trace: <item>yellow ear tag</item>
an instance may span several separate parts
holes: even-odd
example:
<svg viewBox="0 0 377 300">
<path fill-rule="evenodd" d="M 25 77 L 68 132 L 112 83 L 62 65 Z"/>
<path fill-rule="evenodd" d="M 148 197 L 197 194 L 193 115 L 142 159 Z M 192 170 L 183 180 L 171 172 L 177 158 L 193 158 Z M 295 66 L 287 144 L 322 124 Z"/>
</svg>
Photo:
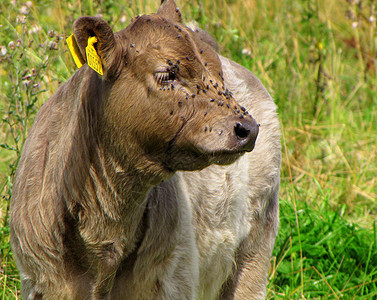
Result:
<svg viewBox="0 0 377 300">
<path fill-rule="evenodd" d="M 93 45 L 97 42 L 97 38 L 95 37 L 89 37 L 88 42 L 88 44 L 86 48 L 86 53 L 88 66 L 92 68 L 94 70 L 101 75 L 103 75 L 102 63 L 100 58 L 97 53 Z"/>
<path fill-rule="evenodd" d="M 81 68 L 82 66 L 85 62 L 82 56 L 76 41 L 72 33 L 71 37 L 70 35 L 66 40 L 68 47 L 75 62 L 78 68 Z"/>
</svg>

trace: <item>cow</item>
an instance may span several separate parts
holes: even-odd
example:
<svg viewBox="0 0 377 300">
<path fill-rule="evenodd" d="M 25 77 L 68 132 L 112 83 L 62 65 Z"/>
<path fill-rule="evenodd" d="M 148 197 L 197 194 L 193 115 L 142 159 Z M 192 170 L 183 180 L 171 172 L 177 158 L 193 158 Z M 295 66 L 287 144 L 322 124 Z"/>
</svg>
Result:
<svg viewBox="0 0 377 300">
<path fill-rule="evenodd" d="M 212 37 L 204 31 L 183 25 L 181 14 L 173 0 L 163 0 L 156 14 L 134 17 L 127 28 L 115 33 L 105 20 L 95 17 L 81 17 L 73 25 L 74 40 L 85 64 L 47 100 L 38 113 L 24 146 L 14 181 L 10 221 L 12 249 L 21 275 L 23 299 L 261 299 L 265 297 L 269 262 L 278 228 L 278 199 L 280 164 L 280 131 L 275 104 L 261 82 L 245 68 L 218 54 Z M 87 65 L 86 47 L 95 36 L 93 47 L 99 58 L 103 70 L 101 75 Z"/>
</svg>

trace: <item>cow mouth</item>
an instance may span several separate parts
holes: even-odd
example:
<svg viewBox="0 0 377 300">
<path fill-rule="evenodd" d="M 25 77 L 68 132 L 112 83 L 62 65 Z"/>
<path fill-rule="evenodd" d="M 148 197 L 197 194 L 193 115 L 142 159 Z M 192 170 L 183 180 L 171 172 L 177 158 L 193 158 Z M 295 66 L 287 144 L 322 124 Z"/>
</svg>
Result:
<svg viewBox="0 0 377 300">
<path fill-rule="evenodd" d="M 203 142 L 203 141 L 189 145 L 190 143 L 182 147 L 178 141 L 182 137 L 183 131 L 187 129 L 187 125 L 195 113 L 193 112 L 183 123 L 172 139 L 168 143 L 165 151 L 166 159 L 163 163 L 164 166 L 167 171 L 172 172 L 179 170 L 199 170 L 213 164 L 220 165 L 228 165 L 233 163 L 246 152 L 250 152 L 254 149 L 255 143 L 244 142 L 242 134 L 236 131 L 242 129 L 238 123 L 236 124 L 234 129 L 236 134 L 231 138 L 220 145 L 216 146 L 212 143 Z M 245 135 L 246 135 L 250 132 L 248 131 Z"/>
<path fill-rule="evenodd" d="M 214 154 L 213 155 L 214 160 L 213 163 L 219 165 L 228 165 L 233 163 L 245 153 L 247 151 L 229 151 L 225 150 L 227 151 L 220 151 Z"/>
<path fill-rule="evenodd" d="M 204 149 L 198 148 L 193 146 L 187 149 L 183 149 L 176 147 L 174 142 L 169 145 L 169 153 L 167 159 L 163 163 L 164 169 L 169 173 L 173 173 L 178 170 L 187 171 L 191 171 L 200 170 L 213 164 L 220 165 L 228 165 L 233 163 L 239 158 L 247 151 L 241 150 L 227 150 L 207 151 Z"/>
</svg>

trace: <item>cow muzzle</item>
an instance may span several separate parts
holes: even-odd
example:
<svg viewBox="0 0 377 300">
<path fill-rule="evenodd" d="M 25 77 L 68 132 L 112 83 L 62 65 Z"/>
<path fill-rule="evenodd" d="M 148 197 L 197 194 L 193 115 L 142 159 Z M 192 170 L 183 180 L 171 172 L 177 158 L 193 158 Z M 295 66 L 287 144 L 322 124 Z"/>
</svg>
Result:
<svg viewBox="0 0 377 300">
<path fill-rule="evenodd" d="M 253 119 L 247 119 L 245 118 L 237 122 L 234 126 L 234 132 L 235 146 L 234 150 L 249 152 L 250 152 L 254 149 L 256 140 L 259 132 L 259 124 Z"/>
</svg>

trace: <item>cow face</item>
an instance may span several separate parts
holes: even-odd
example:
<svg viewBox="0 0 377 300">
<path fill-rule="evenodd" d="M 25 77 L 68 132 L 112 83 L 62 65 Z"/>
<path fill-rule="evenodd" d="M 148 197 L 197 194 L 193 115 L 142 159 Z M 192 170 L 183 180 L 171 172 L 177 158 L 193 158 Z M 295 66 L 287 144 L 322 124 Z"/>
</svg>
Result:
<svg viewBox="0 0 377 300">
<path fill-rule="evenodd" d="M 210 45 L 201 39 L 200 35 L 182 24 L 180 14 L 173 1 L 167 0 L 161 6 L 157 14 L 145 15 L 134 18 L 126 29 L 114 34 L 107 23 L 97 18 L 86 17 L 78 19 L 74 26 L 75 37 L 83 52 L 89 36 L 96 36 L 98 40 L 96 47 L 102 60 L 104 71 L 103 82 L 106 87 L 104 91 L 103 112 L 99 121 L 102 137 L 120 160 L 124 158 L 133 161 L 137 168 L 156 172 L 169 173 L 179 170 L 197 170 L 214 163 L 221 164 L 230 164 L 245 152 L 252 151 L 258 134 L 258 125 L 245 109 L 237 104 L 230 91 L 224 85 L 221 63 L 217 54 Z"/>
</svg>

